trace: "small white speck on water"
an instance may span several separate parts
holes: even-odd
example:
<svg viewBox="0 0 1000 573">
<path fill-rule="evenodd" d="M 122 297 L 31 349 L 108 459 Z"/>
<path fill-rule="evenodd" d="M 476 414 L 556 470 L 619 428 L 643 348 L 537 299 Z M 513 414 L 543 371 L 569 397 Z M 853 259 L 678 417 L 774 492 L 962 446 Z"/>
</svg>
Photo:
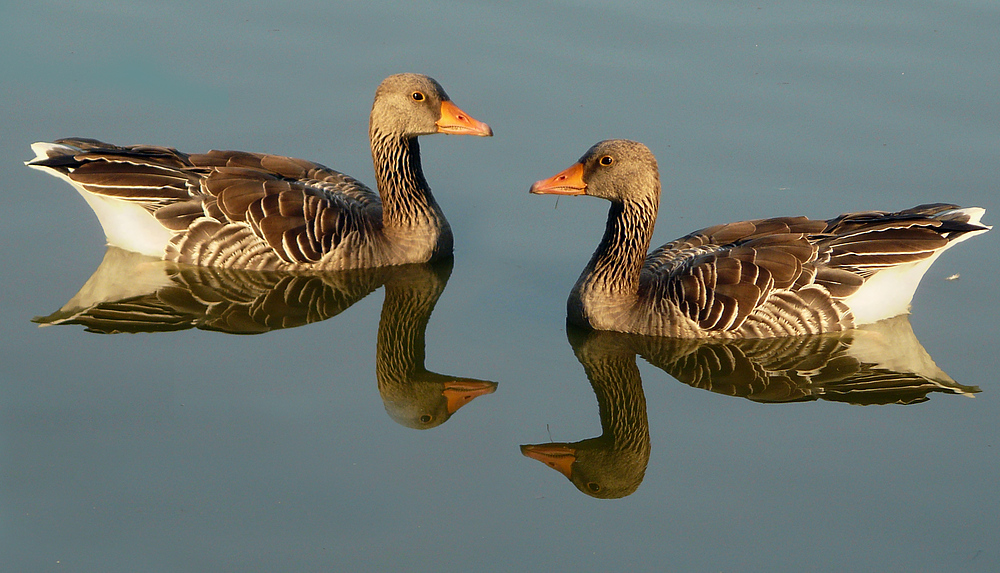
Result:
<svg viewBox="0 0 1000 573">
<path fill-rule="evenodd" d="M 956 273 L 945 278 L 945 280 L 952 281 L 958 280 L 960 278 L 960 274 Z"/>
</svg>

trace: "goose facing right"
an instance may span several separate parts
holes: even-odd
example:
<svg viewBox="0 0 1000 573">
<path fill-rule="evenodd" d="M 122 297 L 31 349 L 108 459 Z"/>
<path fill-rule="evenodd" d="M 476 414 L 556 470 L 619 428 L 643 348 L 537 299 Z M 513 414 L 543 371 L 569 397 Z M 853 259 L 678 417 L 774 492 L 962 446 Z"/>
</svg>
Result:
<svg viewBox="0 0 1000 573">
<path fill-rule="evenodd" d="M 101 221 L 109 245 L 174 262 L 204 266 L 253 270 L 341 270 L 429 262 L 452 255 L 453 234 L 423 175 L 417 136 L 433 134 L 492 136 L 493 129 L 459 109 L 436 80 L 420 74 L 399 74 L 387 77 L 376 90 L 369 121 L 369 136 L 378 194 L 351 177 L 311 161 L 261 153 L 216 150 L 192 155 L 172 148 L 146 145 L 119 146 L 88 138 L 71 138 L 32 144 L 36 157 L 25 164 L 67 181 L 81 194 Z"/>
<path fill-rule="evenodd" d="M 985 209 L 944 204 L 923 205 L 893 213 L 871 211 L 845 214 L 827 221 L 788 217 L 736 222 L 702 229 L 662 246 L 647 255 L 659 204 L 661 185 L 655 156 L 644 144 L 628 140 L 605 140 L 591 147 L 576 164 L 552 177 L 535 182 L 530 191 L 535 194 L 592 195 L 612 202 L 603 239 L 573 288 L 568 301 L 568 322 L 587 328 L 659 336 L 702 338 L 764 338 L 841 331 L 906 313 L 921 277 L 941 253 L 955 244 L 992 228 L 979 222 Z"/>
</svg>

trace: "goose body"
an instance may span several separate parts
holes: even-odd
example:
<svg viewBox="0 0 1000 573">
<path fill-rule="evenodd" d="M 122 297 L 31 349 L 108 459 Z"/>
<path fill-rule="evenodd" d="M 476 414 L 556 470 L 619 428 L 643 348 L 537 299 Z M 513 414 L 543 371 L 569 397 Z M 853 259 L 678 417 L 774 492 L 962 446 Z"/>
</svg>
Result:
<svg viewBox="0 0 1000 573">
<path fill-rule="evenodd" d="M 789 217 L 737 222 L 702 229 L 660 247 L 647 255 L 659 204 L 660 184 L 656 159 L 644 144 L 626 140 L 606 140 L 595 145 L 573 166 L 532 186 L 532 194 L 594 195 L 612 202 L 603 239 L 571 292 L 568 303 L 568 322 L 588 328 L 660 336 L 703 338 L 759 338 L 802 335 L 846 330 L 907 312 L 919 280 L 938 256 L 954 244 L 991 229 L 979 222 L 985 210 L 945 204 L 923 205 L 895 213 L 869 211 L 845 214 L 830 220 Z"/>
<path fill-rule="evenodd" d="M 66 180 L 83 196 L 100 220 L 110 245 L 171 261 L 198 265 L 259 270 L 328 270 L 373 267 L 433 261 L 452 254 L 452 232 L 422 173 L 417 136 L 437 133 L 491 136 L 493 131 L 455 106 L 437 81 L 419 74 L 401 74 L 388 77 L 377 89 L 371 113 L 369 130 L 378 194 L 355 179 L 316 163 L 290 157 L 235 151 L 212 151 L 202 154 L 186 154 L 171 148 L 152 146 L 117 146 L 90 139 L 64 139 L 32 145 L 36 157 L 25 164 Z"/>
</svg>

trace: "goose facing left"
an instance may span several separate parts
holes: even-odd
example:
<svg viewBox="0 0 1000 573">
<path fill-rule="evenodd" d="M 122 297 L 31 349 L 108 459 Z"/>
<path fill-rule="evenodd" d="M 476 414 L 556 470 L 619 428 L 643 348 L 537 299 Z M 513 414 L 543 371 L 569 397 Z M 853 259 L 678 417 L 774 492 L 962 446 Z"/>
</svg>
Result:
<svg viewBox="0 0 1000 573">
<path fill-rule="evenodd" d="M 32 144 L 36 157 L 25 164 L 68 181 L 86 200 L 102 223 L 109 245 L 179 263 L 257 270 L 333 270 L 428 262 L 452 255 L 452 232 L 422 173 L 417 136 L 436 133 L 492 136 L 492 129 L 458 108 L 435 79 L 417 74 L 400 74 L 387 77 L 377 88 L 370 116 L 369 133 L 378 194 L 352 177 L 303 159 L 257 153 L 213 150 L 203 154 L 190 154 L 159 146 L 117 146 L 84 137 Z"/>
<path fill-rule="evenodd" d="M 568 322 L 587 328 L 677 338 L 763 338 L 806 335 L 846 330 L 906 313 L 921 277 L 938 256 L 951 246 L 991 229 L 980 222 L 984 208 L 931 203 L 892 213 L 874 211 L 847 213 L 830 220 L 811 220 L 804 217 L 784 217 L 727 223 L 692 232 L 647 254 L 659 206 L 661 185 L 656 159 L 646 145 L 630 140 L 605 140 L 594 145 L 571 167 L 530 187 L 533 194 L 592 195 L 611 201 L 604 237 L 571 292 L 567 305 Z"/>
</svg>

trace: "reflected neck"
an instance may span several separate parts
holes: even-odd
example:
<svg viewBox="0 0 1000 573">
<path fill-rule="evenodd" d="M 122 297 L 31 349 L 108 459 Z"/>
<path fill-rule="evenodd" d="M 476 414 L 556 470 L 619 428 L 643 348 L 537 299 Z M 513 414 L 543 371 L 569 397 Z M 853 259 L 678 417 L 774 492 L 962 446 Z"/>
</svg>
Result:
<svg viewBox="0 0 1000 573">
<path fill-rule="evenodd" d="M 640 373 L 636 364 L 634 353 L 604 356 L 597 360 L 582 360 L 584 367 L 597 399 L 603 433 L 599 439 L 610 444 L 613 449 L 632 452 L 640 458 L 648 458 L 650 447 L 650 440 L 645 397 L 643 392 Z"/>
<path fill-rule="evenodd" d="M 380 385 L 391 380 L 407 380 L 426 373 L 425 363 L 425 334 L 430 315 L 443 289 L 443 283 L 431 283 L 418 277 L 412 282 L 391 280 L 386 282 L 384 302 L 377 335 L 376 364 Z"/>
</svg>

